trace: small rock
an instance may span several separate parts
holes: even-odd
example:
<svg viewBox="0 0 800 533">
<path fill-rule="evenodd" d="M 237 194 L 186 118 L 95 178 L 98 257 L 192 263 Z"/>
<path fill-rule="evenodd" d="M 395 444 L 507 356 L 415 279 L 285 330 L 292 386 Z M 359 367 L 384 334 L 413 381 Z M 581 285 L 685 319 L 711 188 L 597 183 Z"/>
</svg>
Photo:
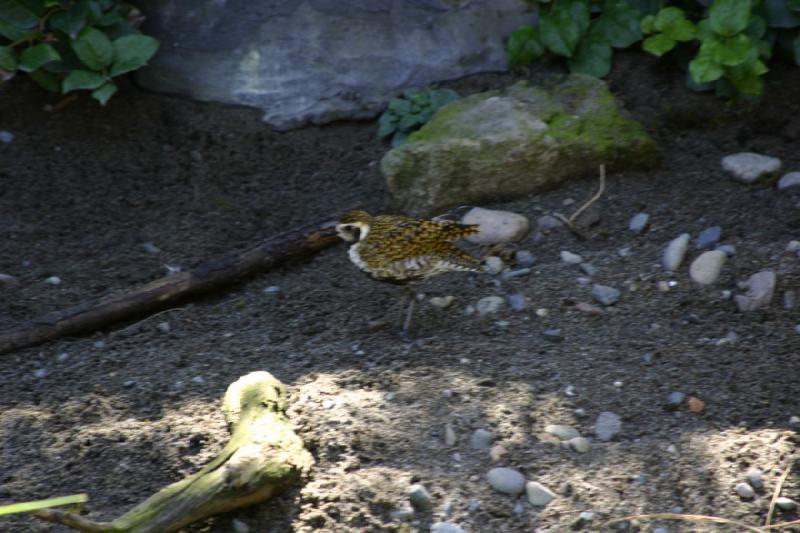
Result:
<svg viewBox="0 0 800 533">
<path fill-rule="evenodd" d="M 743 499 L 751 499 L 755 496 L 755 492 L 753 488 L 747 483 L 741 482 L 735 486 L 735 490 L 738 495 Z"/>
<path fill-rule="evenodd" d="M 193 383 L 198 384 L 200 385 L 205 384 L 206 380 L 202 376 L 198 375 L 199 376 L 194 376 L 191 380 Z"/>
<path fill-rule="evenodd" d="M 580 263 L 579 267 L 583 273 L 590 277 L 592 277 L 596 275 L 598 271 L 598 269 L 591 264 L 589 263 Z"/>
<path fill-rule="evenodd" d="M 721 244 L 716 247 L 716 250 L 723 252 L 726 256 L 730 257 L 736 254 L 736 248 L 734 245 L 730 244 Z"/>
<path fill-rule="evenodd" d="M 621 430 L 621 425 L 622 425 L 620 417 L 614 413 L 605 411 L 607 412 L 601 412 L 595 423 L 595 434 L 597 438 L 603 441 L 611 441 Z"/>
<path fill-rule="evenodd" d="M 563 441 L 565 441 L 580 436 L 580 433 L 574 428 L 568 425 L 553 424 L 545 426 L 544 432 L 548 434 L 556 437 Z"/>
<path fill-rule="evenodd" d="M 536 309 L 535 314 L 537 317 L 544 318 L 548 316 L 549 316 L 549 311 L 545 308 L 540 308 Z"/>
<path fill-rule="evenodd" d="M 800 427 L 800 417 L 796 416 L 791 416 L 788 422 L 789 426 L 794 427 Z"/>
<path fill-rule="evenodd" d="M 712 226 L 701 231 L 695 240 L 695 245 L 696 249 L 701 250 L 715 245 L 720 239 L 722 234 L 722 230 L 720 226 Z"/>
<path fill-rule="evenodd" d="M 560 257 L 561 261 L 567 264 L 579 264 L 583 262 L 583 258 L 579 255 L 569 251 L 563 250 L 560 253 Z"/>
<path fill-rule="evenodd" d="M 500 257 L 494 256 L 488 256 L 484 261 L 484 271 L 490 275 L 494 275 L 498 274 L 504 270 L 505 266 L 503 261 Z"/>
<path fill-rule="evenodd" d="M 265 288 L 264 287 L 263 292 L 264 294 L 273 295 L 277 295 L 281 294 L 282 290 L 279 286 L 269 286 Z"/>
<path fill-rule="evenodd" d="M 495 313 L 502 307 L 505 302 L 504 298 L 497 296 L 490 296 L 479 299 L 475 307 L 479 315 L 482 316 Z"/>
<path fill-rule="evenodd" d="M 666 406 L 671 410 L 675 410 L 681 407 L 686 399 L 686 394 L 678 391 L 673 391 L 675 392 L 670 393 L 667 399 Z"/>
<path fill-rule="evenodd" d="M 464 215 L 461 221 L 464 224 L 476 224 L 480 226 L 478 234 L 466 237 L 467 241 L 477 244 L 486 245 L 492 244 L 516 242 L 522 239 L 528 232 L 530 225 L 527 217 L 513 212 L 474 207 Z"/>
<path fill-rule="evenodd" d="M 787 497 L 780 496 L 776 499 L 775 503 L 777 507 L 784 511 L 794 511 L 798 506 L 797 502 Z"/>
<path fill-rule="evenodd" d="M 546 506 L 553 500 L 556 498 L 556 494 L 542 484 L 532 481 L 530 481 L 525 484 L 525 491 L 529 503 L 534 506 Z"/>
<path fill-rule="evenodd" d="M 335 402 L 333 400 L 329 399 L 324 399 L 321 403 L 322 407 L 327 410 L 332 408 L 335 406 Z"/>
<path fill-rule="evenodd" d="M 748 483 L 755 489 L 762 489 L 764 486 L 763 476 L 763 472 L 756 468 L 752 468 L 745 473 L 745 477 Z"/>
<path fill-rule="evenodd" d="M 14 138 L 14 134 L 8 131 L 2 130 L 4 131 L 0 131 L 0 142 L 7 144 L 13 142 Z"/>
<path fill-rule="evenodd" d="M 569 439 L 568 441 L 567 441 L 570 447 L 574 450 L 579 453 L 588 453 L 591 448 L 591 443 L 587 438 L 580 436 Z"/>
<path fill-rule="evenodd" d="M 622 258 L 628 257 L 630 255 L 631 249 L 630 247 L 624 247 L 617 250 L 617 252 L 618 256 Z"/>
<path fill-rule="evenodd" d="M 490 449 L 493 436 L 491 432 L 487 430 L 481 428 L 474 431 L 470 439 L 470 445 L 472 449 L 481 450 L 486 450 Z"/>
<path fill-rule="evenodd" d="M 638 213 L 632 217 L 629 223 L 629 230 L 637 234 L 642 233 L 647 226 L 649 222 L 649 214 L 645 213 Z"/>
<path fill-rule="evenodd" d="M 673 271 L 677 270 L 682 262 L 687 250 L 690 237 L 689 233 L 683 233 L 678 237 L 670 241 L 663 253 L 662 260 L 662 265 L 666 270 Z"/>
<path fill-rule="evenodd" d="M 533 266 L 535 262 L 535 258 L 531 252 L 526 250 L 519 250 L 515 252 L 515 261 L 518 266 L 522 268 L 529 268 Z"/>
<path fill-rule="evenodd" d="M 454 301 L 455 297 L 451 295 L 441 296 L 431 297 L 429 300 L 430 304 L 437 308 L 442 309 L 449 307 Z"/>
<path fill-rule="evenodd" d="M 62 281 L 60 277 L 56 276 L 51 276 L 47 278 L 44 282 L 51 285 L 58 285 L 62 283 Z"/>
<path fill-rule="evenodd" d="M 591 294 L 597 301 L 606 306 L 612 305 L 618 302 L 621 294 L 618 289 L 605 285 L 595 284 L 593 286 Z"/>
<path fill-rule="evenodd" d="M 436 522 L 431 525 L 430 532 L 433 533 L 467 533 L 460 526 L 454 523 L 450 522 Z"/>
<path fill-rule="evenodd" d="M 562 227 L 565 224 L 559 219 L 551 215 L 544 215 L 537 220 L 537 228 L 541 231 L 546 233 L 552 230 Z"/>
<path fill-rule="evenodd" d="M 721 269 L 727 258 L 724 252 L 717 250 L 704 252 L 693 261 L 690 267 L 690 276 L 692 280 L 701 285 L 709 285 L 714 283 L 719 277 Z"/>
<path fill-rule="evenodd" d="M 33 374 L 35 378 L 40 379 L 45 378 L 49 373 L 49 371 L 45 368 L 39 368 L 34 371 Z"/>
<path fill-rule="evenodd" d="M 11 288 L 15 287 L 19 285 L 19 281 L 16 277 L 6 274 L 0 273 L 0 288 Z"/>
<path fill-rule="evenodd" d="M 736 180 L 745 183 L 752 183 L 764 175 L 778 172 L 781 167 L 781 162 L 779 159 L 749 152 L 745 152 L 726 156 L 721 161 L 723 169 L 733 175 Z"/>
<path fill-rule="evenodd" d="M 494 463 L 499 462 L 502 458 L 507 452 L 506 448 L 499 444 L 492 446 L 489 452 L 491 462 Z"/>
<path fill-rule="evenodd" d="M 157 329 L 163 333 L 169 333 L 171 329 L 170 323 L 166 321 L 162 321 L 157 325 Z"/>
<path fill-rule="evenodd" d="M 232 520 L 232 525 L 234 533 L 249 533 L 251 529 L 246 523 L 239 519 Z"/>
<path fill-rule="evenodd" d="M 508 494 L 517 494 L 522 493 L 525 489 L 526 481 L 524 476 L 519 472 L 513 469 L 505 467 L 495 467 L 488 471 L 486 478 L 491 487 L 500 492 Z"/>
<path fill-rule="evenodd" d="M 414 484 L 409 488 L 408 493 L 409 500 L 413 508 L 419 510 L 429 510 L 432 506 L 432 498 L 430 494 L 424 486 L 420 484 Z"/>
<path fill-rule="evenodd" d="M 457 436 L 451 424 L 445 424 L 445 444 L 450 447 L 454 446 L 457 442 Z"/>
<path fill-rule="evenodd" d="M 795 187 L 800 185 L 800 172 L 791 172 L 782 176 L 778 182 L 777 185 L 778 190 L 784 190 L 791 187 Z"/>
<path fill-rule="evenodd" d="M 528 306 L 527 298 L 523 294 L 519 293 L 514 293 L 507 296 L 508 303 L 512 310 L 516 311 L 520 311 L 525 310 Z"/>
<path fill-rule="evenodd" d="M 773 297 L 776 281 L 776 274 L 772 271 L 761 271 L 751 276 L 745 284 L 749 291 L 744 295 L 736 295 L 734 298 L 738 308 L 742 312 L 755 310 L 769 305 Z"/>
<path fill-rule="evenodd" d="M 104 349 L 106 346 L 106 342 L 103 340 L 98 340 L 93 343 L 93 347 L 97 349 Z"/>
<path fill-rule="evenodd" d="M 783 295 L 783 305 L 785 309 L 790 310 L 794 308 L 796 304 L 796 294 L 794 290 L 786 290 Z"/>
<path fill-rule="evenodd" d="M 689 396 L 687 400 L 687 407 L 690 412 L 695 413 L 699 413 L 705 410 L 705 402 L 698 398 L 693 396 Z"/>
<path fill-rule="evenodd" d="M 522 269 L 511 270 L 507 270 L 501 273 L 501 280 L 507 280 L 526 276 L 530 274 L 532 270 L 529 268 L 520 268 Z"/>
<path fill-rule="evenodd" d="M 791 240 L 787 245 L 785 249 L 787 252 L 792 253 L 797 253 L 800 249 L 800 241 L 795 240 Z"/>
<path fill-rule="evenodd" d="M 151 242 L 146 242 L 141 245 L 143 250 L 148 253 L 153 254 L 157 254 L 161 252 L 161 250 Z"/>
<path fill-rule="evenodd" d="M 409 506 L 403 506 L 395 510 L 390 513 L 390 517 L 394 520 L 401 522 L 408 522 L 412 520 L 414 516 L 414 509 Z"/>
<path fill-rule="evenodd" d="M 562 334 L 562 330 L 559 328 L 550 328 L 545 330 L 544 330 L 542 334 L 544 338 L 552 342 L 560 342 L 564 340 L 564 338 Z"/>
<path fill-rule="evenodd" d="M 589 314 L 601 314 L 604 312 L 601 308 L 589 303 L 585 302 L 578 302 L 575 306 L 578 311 Z"/>
<path fill-rule="evenodd" d="M 65 352 L 61 352 L 57 354 L 56 358 L 57 362 L 61 363 L 67 361 L 69 358 L 69 353 Z"/>
</svg>

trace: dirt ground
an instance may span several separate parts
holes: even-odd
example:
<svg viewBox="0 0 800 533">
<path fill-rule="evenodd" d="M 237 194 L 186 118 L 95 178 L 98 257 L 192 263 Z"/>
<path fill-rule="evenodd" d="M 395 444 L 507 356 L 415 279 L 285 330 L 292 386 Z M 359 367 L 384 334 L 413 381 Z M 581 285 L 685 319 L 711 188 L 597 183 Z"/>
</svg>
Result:
<svg viewBox="0 0 800 533">
<path fill-rule="evenodd" d="M 531 275 L 504 281 L 480 275 L 445 275 L 424 285 L 426 296 L 454 295 L 452 307 L 418 306 L 414 343 L 403 343 L 391 328 L 374 325 L 383 318 L 393 321 L 398 288 L 366 280 L 348 261 L 343 245 L 145 320 L 0 356 L 0 504 L 84 492 L 91 497 L 84 511 L 94 519 L 112 519 L 165 485 L 203 466 L 228 439 L 219 404 L 228 383 L 253 370 L 268 370 L 290 387 L 291 417 L 318 463 L 306 484 L 270 502 L 191 527 L 192 532 L 360 532 L 427 531 L 432 523 L 447 520 L 470 532 L 601 531 L 605 520 L 637 513 L 678 512 L 718 516 L 763 525 L 776 479 L 796 455 L 797 435 L 789 417 L 800 416 L 798 311 L 782 305 L 783 291 L 800 289 L 800 258 L 784 249 L 800 235 L 800 190 L 777 191 L 774 180 L 746 186 L 723 174 L 720 157 L 745 150 L 782 158 L 785 171 L 800 170 L 800 69 L 778 66 L 768 77 L 764 103 L 748 108 L 684 89 L 672 66 L 638 53 L 620 54 L 608 84 L 664 148 L 664 163 L 660 170 L 611 174 L 588 240 L 580 241 L 564 229 L 530 236 L 520 244 L 537 258 Z M 22 79 L 0 90 L 0 127 L 16 137 L 0 148 L 0 272 L 19 278 L 18 288 L 0 288 L 0 332 L 44 313 L 119 291 L 166 275 L 168 266 L 188 268 L 274 234 L 358 204 L 382 212 L 384 189 L 378 163 L 388 146 L 375 138 L 376 123 L 342 123 L 279 134 L 262 123 L 257 110 L 193 102 L 127 87 L 102 109 L 85 97 L 58 113 L 44 113 L 42 103 L 55 101 Z M 686 265 L 672 276 L 658 265 L 664 244 L 683 232 L 696 233 L 720 224 L 724 241 L 737 247 L 716 285 L 704 289 L 690 282 Z M 534 222 L 546 212 L 569 213 L 592 194 L 597 182 L 585 180 L 513 202 L 488 206 L 524 213 Z M 558 495 L 545 509 L 493 490 L 485 480 L 488 469 L 509 465 Z M 741 292 L 736 283 L 765 268 L 777 272 L 778 290 L 770 308 L 741 314 L 722 291 Z M 561 249 L 579 253 L 597 269 L 591 280 L 623 290 L 619 303 L 597 315 L 581 312 L 574 304 L 593 301 L 579 269 L 560 262 Z M 529 308 L 481 317 L 463 311 L 482 297 L 515 292 L 528 297 Z M 404 526 L 390 514 L 406 505 L 408 487 L 418 481 L 432 494 L 433 508 Z M 592 441 L 588 454 L 568 449 L 543 432 L 547 424 L 569 424 Z M 640 520 L 619 530 L 700 532 L 725 530 L 712 524 Z M 515 76 L 493 73 L 448 84 L 464 94 L 511 84 Z M 486 428 L 507 451 L 497 463 L 469 444 L 473 431 Z M 622 431 L 609 443 L 595 439 L 592 425 L 604 410 L 621 416 Z M 67 531 L 23 516 L 0 518 L 1 532 Z M 747 501 L 733 491 L 751 467 L 762 470 L 765 487 Z M 670 392 L 681 392 L 706 402 L 701 413 L 665 408 Z M 627 230 L 629 218 L 641 210 L 651 215 L 650 230 L 638 236 Z M 782 494 L 800 501 L 800 468 L 787 478 Z M 542 335 L 552 327 L 562 330 L 560 343 Z M 445 444 L 446 423 L 454 429 L 457 443 Z M 797 513 L 776 511 L 777 521 L 797 519 Z M 659 281 L 676 281 L 668 292 L 659 290 Z M 595 513 L 592 521 L 578 520 L 584 510 Z"/>
</svg>

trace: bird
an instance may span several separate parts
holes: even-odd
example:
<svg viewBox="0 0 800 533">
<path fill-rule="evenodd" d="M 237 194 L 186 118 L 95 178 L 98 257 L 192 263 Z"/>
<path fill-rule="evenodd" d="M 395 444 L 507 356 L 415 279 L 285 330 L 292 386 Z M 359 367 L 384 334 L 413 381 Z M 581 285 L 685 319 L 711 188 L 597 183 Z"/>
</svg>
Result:
<svg viewBox="0 0 800 533">
<path fill-rule="evenodd" d="M 433 220 L 417 219 L 399 215 L 381 215 L 373 216 L 361 209 L 345 213 L 336 224 L 336 231 L 339 237 L 350 244 L 348 254 L 350 261 L 360 270 L 376 281 L 406 286 L 406 296 L 410 301 L 401 332 L 404 337 L 408 335 L 415 302 L 414 285 L 436 275 L 452 271 L 484 272 L 484 262 L 455 246 L 453 241 L 479 233 L 479 226 L 463 224 L 442 218 Z"/>
</svg>

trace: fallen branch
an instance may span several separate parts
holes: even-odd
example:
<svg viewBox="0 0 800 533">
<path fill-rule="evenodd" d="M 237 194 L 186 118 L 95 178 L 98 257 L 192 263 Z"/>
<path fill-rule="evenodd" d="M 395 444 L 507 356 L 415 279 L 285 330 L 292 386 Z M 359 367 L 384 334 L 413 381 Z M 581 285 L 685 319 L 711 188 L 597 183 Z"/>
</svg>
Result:
<svg viewBox="0 0 800 533">
<path fill-rule="evenodd" d="M 262 502 L 306 474 L 313 465 L 313 459 L 300 438 L 294 432 L 285 412 L 286 406 L 284 385 L 267 372 L 253 372 L 241 378 L 229 386 L 224 398 L 222 408 L 232 433 L 231 439 L 217 458 L 195 474 L 164 488 L 122 516 L 110 522 L 97 522 L 73 513 L 51 509 L 34 512 L 34 516 L 46 521 L 63 525 L 84 533 L 170 533 L 210 516 Z"/>
<path fill-rule="evenodd" d="M 335 216 L 330 219 L 276 235 L 243 252 L 208 261 L 190 271 L 182 272 L 159 279 L 121 294 L 105 298 L 93 303 L 85 303 L 33 319 L 21 328 L 0 335 L 0 353 L 40 344 L 60 337 L 97 330 L 119 321 L 127 320 L 174 305 L 179 301 L 226 286 L 290 259 L 306 256 L 339 242 L 335 232 Z"/>
<path fill-rule="evenodd" d="M 587 240 L 587 236 L 577 227 L 576 220 L 582 213 L 598 200 L 600 199 L 605 189 L 605 165 L 601 164 L 599 168 L 599 179 L 600 181 L 598 189 L 594 195 L 584 204 L 571 215 L 567 218 L 562 213 L 554 213 L 553 215 L 564 223 L 573 234 L 581 240 Z"/>
</svg>

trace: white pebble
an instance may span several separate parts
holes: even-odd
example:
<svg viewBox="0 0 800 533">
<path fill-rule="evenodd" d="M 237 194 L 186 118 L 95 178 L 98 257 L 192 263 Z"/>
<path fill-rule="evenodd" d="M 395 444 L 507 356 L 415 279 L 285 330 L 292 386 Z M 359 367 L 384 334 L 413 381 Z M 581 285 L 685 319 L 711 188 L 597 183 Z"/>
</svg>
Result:
<svg viewBox="0 0 800 533">
<path fill-rule="evenodd" d="M 756 489 L 761 489 L 764 485 L 763 478 L 763 474 L 759 469 L 752 468 L 746 472 L 745 477 L 747 481 L 752 487 Z"/>
<path fill-rule="evenodd" d="M 778 182 L 777 187 L 780 190 L 784 190 L 791 187 L 795 187 L 800 185 L 800 172 L 791 172 L 782 176 Z"/>
<path fill-rule="evenodd" d="M 481 428 L 474 431 L 471 437 L 470 441 L 470 445 L 472 449 L 481 450 L 490 450 L 491 444 L 493 437 L 492 433 L 487 430 Z"/>
<path fill-rule="evenodd" d="M 170 323 L 166 321 L 162 321 L 157 325 L 157 329 L 163 333 L 169 333 L 171 329 Z"/>
<path fill-rule="evenodd" d="M 797 253 L 800 249 L 800 241 L 795 240 L 791 240 L 787 245 L 785 249 L 787 252 L 792 253 Z"/>
<path fill-rule="evenodd" d="M 457 442 L 457 436 L 451 424 L 445 424 L 445 444 L 450 447 L 455 445 Z"/>
<path fill-rule="evenodd" d="M 746 183 L 752 183 L 764 175 L 778 172 L 781 167 L 781 162 L 779 159 L 749 152 L 744 152 L 723 157 L 721 162 L 723 169 L 733 175 L 736 180 Z"/>
<path fill-rule="evenodd" d="M 329 399 L 324 399 L 321 404 L 324 409 L 330 409 L 334 407 L 335 403 L 333 400 Z"/>
<path fill-rule="evenodd" d="M 620 418 L 617 414 L 606 411 L 600 413 L 595 423 L 595 434 L 597 438 L 603 441 L 611 441 L 621 430 L 622 423 Z"/>
<path fill-rule="evenodd" d="M 480 299 L 476 304 L 475 308 L 480 316 L 496 313 L 505 303 L 505 299 L 498 296 L 489 296 Z"/>
<path fill-rule="evenodd" d="M 33 373 L 34 377 L 38 379 L 41 379 L 45 377 L 49 374 L 49 371 L 45 368 L 38 368 L 40 369 L 36 369 Z"/>
<path fill-rule="evenodd" d="M 460 221 L 464 224 L 476 224 L 480 226 L 478 234 L 466 237 L 467 241 L 481 245 L 515 242 L 521 240 L 528 232 L 530 224 L 527 218 L 523 215 L 507 211 L 486 209 L 475 207 L 466 213 Z"/>
<path fill-rule="evenodd" d="M 504 270 L 505 266 L 504 262 L 500 257 L 494 256 L 488 256 L 484 261 L 484 271 L 491 275 L 496 275 L 500 273 Z"/>
<path fill-rule="evenodd" d="M 142 249 L 146 252 L 152 254 L 156 254 L 160 253 L 161 250 L 151 242 L 144 242 L 146 243 L 142 243 Z"/>
<path fill-rule="evenodd" d="M 632 217 L 629 223 L 629 230 L 637 234 L 642 232 L 646 227 L 649 221 L 649 215 L 646 213 L 638 213 Z"/>
<path fill-rule="evenodd" d="M 745 284 L 749 291 L 744 295 L 736 295 L 734 298 L 740 311 L 751 311 L 768 306 L 772 299 L 774 292 L 776 281 L 776 274 L 772 271 L 761 271 L 751 276 Z"/>
<path fill-rule="evenodd" d="M 239 519 L 234 519 L 232 522 L 234 533 L 249 533 L 251 530 L 249 526 L 246 523 Z"/>
<path fill-rule="evenodd" d="M 526 481 L 524 476 L 519 472 L 513 469 L 505 467 L 495 467 L 488 472 L 486 478 L 491 487 L 500 492 L 508 494 L 517 494 L 522 493 L 525 489 Z"/>
<path fill-rule="evenodd" d="M 567 425 L 555 424 L 551 424 L 544 427 L 544 432 L 565 441 L 580 436 L 580 433 L 576 429 L 572 427 Z"/>
<path fill-rule="evenodd" d="M 431 533 L 466 533 L 463 528 L 456 524 L 451 522 L 436 522 L 431 525 L 430 530 Z"/>
<path fill-rule="evenodd" d="M 567 264 L 579 264 L 583 262 L 583 258 L 579 255 L 569 251 L 563 250 L 560 253 L 560 257 L 561 261 Z"/>
<path fill-rule="evenodd" d="M 683 233 L 678 237 L 670 241 L 663 253 L 662 260 L 662 265 L 666 270 L 673 271 L 677 270 L 682 262 L 687 251 L 690 238 L 689 233 Z"/>
<path fill-rule="evenodd" d="M 46 279 L 45 278 L 45 283 L 52 285 L 58 285 L 62 283 L 62 281 L 60 277 L 56 276 L 51 276 Z"/>
<path fill-rule="evenodd" d="M 782 496 L 777 498 L 775 502 L 777 507 L 784 511 L 791 511 L 795 510 L 798 506 L 797 502 L 787 497 Z"/>
<path fill-rule="evenodd" d="M 434 307 L 442 309 L 449 307 L 454 301 L 455 297 L 451 295 L 443 296 L 432 297 L 428 300 Z"/>
<path fill-rule="evenodd" d="M 741 482 L 735 486 L 735 490 L 739 496 L 743 499 L 751 499 L 755 496 L 755 492 L 752 486 L 747 483 Z"/>
<path fill-rule="evenodd" d="M 717 281 L 719 277 L 722 268 L 728 256 L 724 252 L 717 250 L 704 252 L 694 260 L 690 266 L 690 276 L 692 280 L 701 285 L 710 285 Z"/>
<path fill-rule="evenodd" d="M 587 438 L 579 436 L 568 440 L 569 446 L 574 450 L 579 453 L 586 453 L 590 451 L 591 447 L 591 443 Z"/>
<path fill-rule="evenodd" d="M 556 494 L 542 484 L 532 481 L 526 482 L 525 489 L 526 495 L 529 503 L 534 506 L 545 506 L 556 498 Z"/>
</svg>

